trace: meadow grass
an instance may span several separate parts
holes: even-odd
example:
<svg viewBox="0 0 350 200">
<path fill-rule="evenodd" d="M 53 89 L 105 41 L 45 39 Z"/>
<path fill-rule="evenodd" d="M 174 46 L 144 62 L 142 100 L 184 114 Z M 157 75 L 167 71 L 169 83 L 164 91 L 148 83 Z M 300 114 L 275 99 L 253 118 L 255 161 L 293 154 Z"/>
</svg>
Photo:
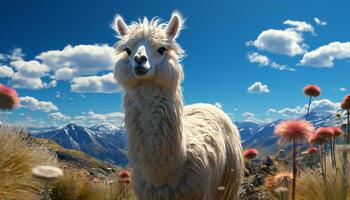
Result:
<svg viewBox="0 0 350 200">
<path fill-rule="evenodd" d="M 350 180 L 350 177 L 346 170 L 349 165 L 349 161 L 350 157 L 343 159 L 341 155 L 337 157 L 337 163 L 341 164 L 336 168 L 333 167 L 332 164 L 330 155 L 326 157 L 327 163 L 325 167 L 325 176 L 321 170 L 317 168 L 315 169 L 308 168 L 301 170 L 301 173 L 297 180 L 300 187 L 297 188 L 296 195 L 296 199 L 301 200 L 346 200 L 350 199 L 350 187 L 346 182 Z"/>
<path fill-rule="evenodd" d="M 120 200 L 125 199 L 129 200 L 136 199 L 132 192 L 130 184 L 121 183 L 119 178 L 116 174 L 102 179 L 91 176 L 86 170 L 81 170 L 68 168 L 64 170 L 64 176 L 56 181 L 52 186 L 50 196 L 52 200 L 98 200 Z"/>
<path fill-rule="evenodd" d="M 24 129 L 17 127 L 10 127 L 5 125 L 1 125 L 0 130 L 0 199 L 41 199 L 41 193 L 43 186 L 41 182 L 32 176 L 32 168 L 37 165 L 56 165 L 57 162 L 55 156 L 42 146 L 35 145 L 23 136 Z"/>
<path fill-rule="evenodd" d="M 29 138 L 24 129 L 19 127 L 13 127 L 1 125 L 0 130 L 0 200 L 40 200 L 44 199 L 44 191 L 49 187 L 49 195 L 52 200 L 120 200 L 124 199 L 131 200 L 136 199 L 131 190 L 131 183 L 121 182 L 117 172 L 107 177 L 99 178 L 93 176 L 86 170 L 78 169 L 70 167 L 64 168 L 64 175 L 53 182 L 48 184 L 33 176 L 32 169 L 37 166 L 41 165 L 60 166 L 53 151 L 45 146 L 41 145 Z"/>
</svg>

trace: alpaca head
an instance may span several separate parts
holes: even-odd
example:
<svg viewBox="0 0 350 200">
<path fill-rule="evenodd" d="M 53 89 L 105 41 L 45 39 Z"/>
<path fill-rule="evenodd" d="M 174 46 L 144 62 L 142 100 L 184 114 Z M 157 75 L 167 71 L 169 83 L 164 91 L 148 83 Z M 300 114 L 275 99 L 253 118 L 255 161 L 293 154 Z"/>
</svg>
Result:
<svg viewBox="0 0 350 200">
<path fill-rule="evenodd" d="M 178 85 L 183 78 L 183 72 L 179 61 L 185 53 L 175 40 L 179 34 L 182 27 L 183 21 L 181 16 L 175 12 L 168 23 L 159 23 L 159 19 L 154 18 L 150 21 L 146 18 L 137 22 L 133 22 L 131 25 L 127 25 L 122 18 L 118 14 L 115 18 L 112 27 L 117 33 L 119 40 L 115 47 L 118 58 L 114 71 L 114 76 L 121 88 L 132 88 L 147 82 L 159 85 L 159 86 L 171 88 Z"/>
</svg>

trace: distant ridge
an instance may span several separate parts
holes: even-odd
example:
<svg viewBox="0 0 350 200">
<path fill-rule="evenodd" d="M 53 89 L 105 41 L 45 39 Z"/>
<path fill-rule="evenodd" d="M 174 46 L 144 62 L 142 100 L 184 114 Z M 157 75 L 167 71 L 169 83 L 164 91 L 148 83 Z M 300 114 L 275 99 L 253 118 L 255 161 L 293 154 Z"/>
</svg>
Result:
<svg viewBox="0 0 350 200">
<path fill-rule="evenodd" d="M 125 166 L 127 163 L 127 158 L 125 153 L 127 138 L 125 130 L 110 123 L 103 123 L 88 127 L 81 126 L 71 123 L 61 127 L 37 128 L 29 129 L 34 137 L 49 139 L 59 144 L 65 148 L 80 150 L 90 155 L 102 160 L 107 161 L 120 166 Z M 251 147 L 256 148 L 264 155 L 272 154 L 282 148 L 277 144 L 278 138 L 273 133 L 275 127 L 281 120 L 277 120 L 270 123 L 264 124 L 260 124 L 252 122 L 243 121 L 235 123 L 240 132 L 243 148 L 247 148 Z M 315 127 L 326 126 L 332 126 L 339 125 L 340 121 L 332 114 L 325 114 L 314 112 L 309 113 L 309 119 Z M 304 119 L 305 115 L 299 118 Z"/>
<path fill-rule="evenodd" d="M 244 140 L 242 144 L 244 149 L 245 148 L 250 148 L 250 147 L 259 149 L 259 150 L 262 154 L 267 155 L 272 154 L 278 151 L 279 149 L 283 148 L 285 148 L 278 145 L 278 138 L 273 134 L 275 126 L 282 120 L 277 120 L 273 122 L 262 126 L 261 126 L 259 130 L 252 134 L 251 137 Z M 335 114 L 324 114 L 315 112 L 311 112 L 308 117 L 309 121 L 317 128 L 323 126 L 335 126 L 339 125 L 340 121 L 333 115 Z M 301 119 L 305 119 L 305 115 L 299 118 Z"/>
<path fill-rule="evenodd" d="M 122 166 L 127 165 L 127 159 L 125 154 L 126 142 L 126 137 L 122 128 L 118 128 L 112 124 L 106 123 L 96 125 L 89 128 L 71 123 L 61 127 L 57 127 L 50 130 L 46 129 L 41 130 L 36 130 L 32 135 L 38 138 L 44 138 L 49 139 L 64 147 L 64 148 L 71 149 L 79 150 L 84 152 L 99 159 L 110 162 L 117 165 Z"/>
</svg>

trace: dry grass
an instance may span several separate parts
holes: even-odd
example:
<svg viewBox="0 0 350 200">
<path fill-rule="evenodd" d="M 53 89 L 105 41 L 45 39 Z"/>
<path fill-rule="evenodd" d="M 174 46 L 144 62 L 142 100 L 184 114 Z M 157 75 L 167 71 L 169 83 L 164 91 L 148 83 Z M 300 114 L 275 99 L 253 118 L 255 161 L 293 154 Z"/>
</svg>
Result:
<svg viewBox="0 0 350 200">
<path fill-rule="evenodd" d="M 69 171 L 65 170 L 64 176 L 57 181 L 52 185 L 51 193 L 50 197 L 51 195 L 52 200 L 92 200 L 99 199 L 99 193 L 97 188 L 94 184 L 92 180 L 86 175 L 82 172 L 73 171 L 69 170 Z"/>
<path fill-rule="evenodd" d="M 64 176 L 57 181 L 52 185 L 51 191 L 51 195 L 52 200 L 98 200 L 118 200 L 127 199 L 129 200 L 136 199 L 132 192 L 130 185 L 123 184 L 119 183 L 118 176 L 113 176 L 109 177 L 103 180 L 90 176 L 88 172 L 84 170 L 66 169 Z"/>
<path fill-rule="evenodd" d="M 41 199 L 40 195 L 43 185 L 32 176 L 32 168 L 37 165 L 44 165 L 42 164 L 52 165 L 56 165 L 56 158 L 44 147 L 35 145 L 25 139 L 21 133 L 23 129 L 16 127 L 17 128 L 1 125 L 0 130 L 0 199 L 26 199 L 30 200 Z"/>
<path fill-rule="evenodd" d="M 49 147 L 45 147 L 41 144 L 28 139 L 24 133 L 23 135 L 24 130 L 20 128 L 15 128 L 2 125 L 0 128 L 0 200 L 38 200 L 43 198 L 44 183 L 32 176 L 32 167 L 39 165 L 58 165 L 56 158 L 49 149 L 53 149 L 53 146 Z M 113 174 L 102 180 L 93 176 L 87 170 L 80 170 L 73 168 L 65 168 L 63 177 L 54 182 L 50 185 L 48 185 L 51 199 L 56 200 L 109 200 L 136 199 L 131 190 L 131 184 L 119 183 L 118 173 Z M 101 163 L 96 160 L 89 159 L 89 163 L 93 166 Z M 86 157 L 86 155 L 74 150 L 74 153 L 82 157 Z M 54 148 L 63 148 L 58 145 Z"/>
<path fill-rule="evenodd" d="M 308 168 L 302 171 L 300 177 L 296 180 L 298 181 L 297 194 L 296 199 L 301 200 L 346 200 L 350 199 L 350 187 L 345 184 L 346 180 L 350 181 L 349 173 L 346 174 L 342 166 L 347 167 L 349 166 L 349 162 L 345 162 L 344 159 L 337 158 L 337 163 L 342 164 L 336 169 L 332 168 L 330 155 L 328 156 L 325 177 L 319 169 L 312 169 Z M 347 159 L 350 160 L 350 158 Z"/>
</svg>

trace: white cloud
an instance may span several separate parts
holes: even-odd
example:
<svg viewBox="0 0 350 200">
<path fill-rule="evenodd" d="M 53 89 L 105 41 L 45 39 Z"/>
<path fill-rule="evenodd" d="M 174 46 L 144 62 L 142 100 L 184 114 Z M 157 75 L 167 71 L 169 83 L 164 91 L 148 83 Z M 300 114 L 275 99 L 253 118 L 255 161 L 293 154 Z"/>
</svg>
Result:
<svg viewBox="0 0 350 200">
<path fill-rule="evenodd" d="M 82 113 L 82 115 L 76 116 L 72 118 L 72 121 L 75 123 L 84 125 L 89 126 L 96 124 L 107 122 L 117 125 L 121 125 L 124 119 L 124 113 L 119 112 L 115 112 L 103 114 L 92 112 L 94 111 L 90 111 L 87 113 Z"/>
<path fill-rule="evenodd" d="M 256 63 L 260 66 L 270 66 L 272 68 L 279 70 L 295 71 L 295 69 L 287 67 L 286 65 L 282 65 L 275 62 L 268 58 L 267 56 L 256 53 L 258 52 L 248 53 L 248 59 L 250 63 Z"/>
<path fill-rule="evenodd" d="M 97 44 L 93 45 L 78 45 L 74 46 L 68 45 L 62 50 L 52 50 L 41 53 L 35 57 L 36 60 L 27 61 L 23 60 L 24 55 L 21 48 L 14 49 L 10 54 L 1 54 L 1 59 L 9 62 L 8 66 L 0 66 L 0 77 L 11 77 L 8 84 L 15 88 L 32 89 L 40 89 L 56 87 L 58 80 L 70 81 L 72 92 L 86 92 L 105 93 L 118 92 L 117 87 L 111 72 L 117 59 L 114 48 L 106 44 Z M 47 83 L 45 77 L 51 78 Z"/>
<path fill-rule="evenodd" d="M 277 109 L 273 109 L 271 108 L 267 110 L 267 115 L 273 115 L 277 117 L 288 118 L 298 118 L 306 114 L 307 110 L 307 104 L 306 104 L 302 106 L 297 106 L 293 108 L 284 108 L 279 110 Z M 310 110 L 315 112 L 322 113 L 330 114 L 334 113 L 338 111 L 340 107 L 339 103 L 333 102 L 331 100 L 327 99 L 321 99 L 319 100 L 315 100 L 311 103 L 311 107 Z"/>
<path fill-rule="evenodd" d="M 311 108 L 314 111 L 322 113 L 326 113 L 330 114 L 334 113 L 339 110 L 340 106 L 340 104 L 336 102 L 332 102 L 331 100 L 327 99 L 323 99 L 319 100 L 316 100 L 311 103 Z M 306 110 L 306 105 L 304 107 Z"/>
<path fill-rule="evenodd" d="M 69 80 L 73 79 L 76 75 L 77 74 L 75 70 L 71 68 L 65 67 L 63 68 L 61 68 L 57 70 L 55 74 L 55 78 L 58 80 Z"/>
<path fill-rule="evenodd" d="M 255 114 L 254 114 L 250 112 L 246 112 L 242 113 L 242 116 L 246 118 L 255 117 Z"/>
<path fill-rule="evenodd" d="M 58 109 L 56 105 L 49 101 L 40 101 L 37 99 L 33 97 L 27 96 L 23 97 L 20 97 L 20 105 L 19 107 L 23 108 L 27 108 L 32 110 L 36 110 L 46 112 L 57 111 Z"/>
<path fill-rule="evenodd" d="M 6 55 L 6 57 L 12 61 L 17 60 L 22 60 L 22 59 L 24 56 L 23 50 L 20 48 L 14 48 L 11 53 L 10 55 Z"/>
<path fill-rule="evenodd" d="M 56 80 L 52 80 L 48 83 L 44 83 L 44 87 L 47 88 L 52 88 L 57 86 L 57 81 Z"/>
<path fill-rule="evenodd" d="M 342 87 L 339 89 L 341 92 L 345 92 L 347 89 L 343 87 Z"/>
<path fill-rule="evenodd" d="M 296 31 L 301 32 L 309 32 L 314 33 L 314 27 L 310 24 L 303 21 L 301 21 L 287 20 L 283 22 L 283 24 L 287 25 L 292 26 L 292 27 L 288 29 Z"/>
<path fill-rule="evenodd" d="M 5 60 L 6 60 L 6 55 L 1 53 L 0 54 L 0 61 Z"/>
<path fill-rule="evenodd" d="M 267 85 L 265 85 L 260 82 L 256 82 L 250 86 L 247 91 L 249 92 L 247 93 L 269 93 L 270 91 Z"/>
<path fill-rule="evenodd" d="M 9 84 L 13 87 L 17 88 L 34 89 L 40 89 L 44 88 L 44 84 L 40 78 L 32 78 L 23 76 L 19 73 L 15 73 L 11 80 L 10 79 Z"/>
<path fill-rule="evenodd" d="M 27 61 L 25 61 L 20 58 L 17 59 L 17 60 L 10 62 L 10 65 L 15 68 L 16 71 L 9 82 L 12 86 L 16 88 L 37 89 L 41 89 L 45 87 L 45 85 L 42 80 L 41 77 L 46 76 L 49 69 L 46 65 L 42 64 L 35 60 Z"/>
<path fill-rule="evenodd" d="M 10 54 L 6 54 L 0 53 L 0 61 L 5 61 L 9 60 L 11 61 L 22 60 L 24 56 L 24 54 L 21 48 L 14 48 L 11 52 Z"/>
<path fill-rule="evenodd" d="M 248 58 L 251 63 L 258 63 L 259 65 L 266 66 L 270 64 L 270 60 L 267 56 L 261 55 L 255 52 L 248 54 Z"/>
<path fill-rule="evenodd" d="M 13 61 L 9 64 L 12 66 L 20 73 L 24 76 L 29 77 L 41 77 L 45 75 L 45 73 L 49 71 L 48 67 L 46 65 L 42 64 L 37 61 L 33 60 L 29 61 L 19 60 L 15 60 L 17 61 Z"/>
<path fill-rule="evenodd" d="M 293 56 L 305 53 L 306 51 L 306 46 L 303 42 L 303 38 L 301 34 L 289 29 L 283 30 L 269 29 L 260 33 L 258 37 L 255 41 L 250 41 L 246 44 L 251 45 L 252 45 L 261 50 L 265 50 L 270 52 L 284 55 Z"/>
<path fill-rule="evenodd" d="M 69 116 L 67 116 L 63 114 L 60 112 L 56 112 L 48 114 L 48 117 L 52 119 L 52 120 L 59 121 L 67 121 L 71 119 L 71 117 Z"/>
<path fill-rule="evenodd" d="M 108 73 L 108 74 L 100 76 L 95 76 L 79 77 L 75 78 L 72 80 L 71 91 L 74 92 L 79 92 L 83 93 L 86 92 L 90 92 L 109 93 L 118 92 L 117 86 L 114 79 L 113 74 L 114 73 Z"/>
<path fill-rule="evenodd" d="M 315 50 L 305 53 L 301 61 L 300 60 L 300 65 L 304 65 L 318 67 L 332 67 L 334 66 L 334 62 L 332 62 L 336 59 L 346 59 L 350 58 L 350 42 L 340 42 L 336 41 L 338 42 L 333 42 L 326 45 L 320 47 Z"/>
<path fill-rule="evenodd" d="M 315 23 L 321 26 L 326 26 L 327 24 L 327 22 L 326 21 L 322 21 L 322 20 L 316 17 L 314 19 Z"/>
<path fill-rule="evenodd" d="M 245 44 L 254 46 L 259 49 L 278 54 L 292 56 L 303 54 L 307 51 L 308 46 L 304 43 L 303 32 L 310 32 L 314 35 L 314 27 L 310 24 L 306 22 L 302 21 L 287 20 L 283 22 L 284 25 L 288 25 L 289 27 L 283 30 L 279 29 L 270 29 L 262 31 L 259 35 L 255 41 L 249 41 Z"/>
<path fill-rule="evenodd" d="M 5 65 L 0 65 L 0 78 L 11 77 L 13 76 L 14 72 L 12 68 Z"/>
<path fill-rule="evenodd" d="M 306 114 L 306 110 L 303 108 L 299 106 L 297 106 L 293 108 L 284 108 L 279 110 L 273 109 L 271 108 L 267 110 L 267 115 L 273 116 L 273 115 L 277 117 L 286 118 L 297 118 L 305 114 Z"/>
<path fill-rule="evenodd" d="M 246 119 L 243 120 L 247 122 L 252 122 L 258 124 L 263 124 L 270 123 L 272 120 L 269 118 L 263 119 L 263 120 L 258 118 L 254 113 L 249 112 L 245 112 L 241 114 L 243 115 L 242 116 Z"/>
<path fill-rule="evenodd" d="M 91 75 L 95 75 L 98 71 L 102 71 L 106 70 L 108 71 L 112 70 L 114 65 L 116 61 L 116 57 L 115 52 L 113 48 L 105 44 L 97 44 L 93 45 L 78 45 L 74 46 L 68 45 L 62 50 L 53 50 L 44 52 L 35 57 L 51 68 L 54 72 L 57 80 L 65 80 L 73 78 L 75 76 Z"/>
<path fill-rule="evenodd" d="M 215 106 L 221 109 L 222 109 L 222 104 L 219 102 L 217 102 L 213 104 L 215 105 Z"/>
<path fill-rule="evenodd" d="M 118 127 L 121 126 L 124 120 L 124 113 L 118 112 L 105 113 L 105 114 L 100 113 L 96 113 L 92 111 L 86 112 L 84 112 L 79 115 L 73 116 L 69 116 L 62 113 L 56 110 L 56 112 L 49 113 L 46 118 L 41 118 L 39 117 L 34 119 L 30 117 L 28 117 L 24 121 L 27 127 L 42 127 L 57 126 L 61 126 L 67 123 L 73 123 L 87 127 L 90 127 L 97 124 L 106 123 L 111 123 Z"/>
</svg>

